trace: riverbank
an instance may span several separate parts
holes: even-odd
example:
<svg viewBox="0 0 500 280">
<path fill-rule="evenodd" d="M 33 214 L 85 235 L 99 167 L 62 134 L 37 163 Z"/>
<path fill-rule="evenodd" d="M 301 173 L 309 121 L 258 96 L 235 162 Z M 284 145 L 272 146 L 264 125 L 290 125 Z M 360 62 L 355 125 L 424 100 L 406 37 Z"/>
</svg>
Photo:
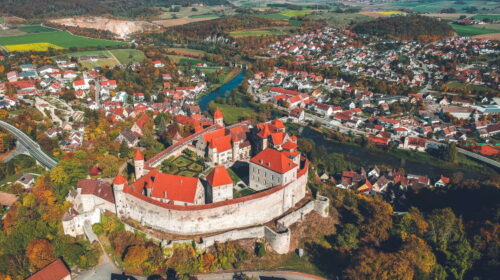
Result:
<svg viewBox="0 0 500 280">
<path fill-rule="evenodd" d="M 422 175 L 427 175 L 433 178 L 437 178 L 442 175 L 447 176 L 451 176 L 458 171 L 464 173 L 464 178 L 469 179 L 485 180 L 498 175 L 498 173 L 490 168 L 469 159 L 462 155 L 459 155 L 459 159 L 457 163 L 450 163 L 437 158 L 427 153 L 399 149 L 392 151 L 388 151 L 373 147 L 364 147 L 359 144 L 351 142 L 346 143 L 333 140 L 328 134 L 328 132 L 312 127 L 304 127 L 299 134 L 300 137 L 307 138 L 313 141 L 316 147 L 323 146 L 328 153 L 338 153 L 343 154 L 349 158 L 354 163 L 359 166 L 367 167 L 371 167 L 375 165 L 392 167 L 405 169 L 407 173 Z"/>
<path fill-rule="evenodd" d="M 224 97 L 226 94 L 226 92 L 229 92 L 240 85 L 243 81 L 245 77 L 245 72 L 238 69 L 239 73 L 227 82 L 222 85 L 216 89 L 212 91 L 208 91 L 208 93 L 200 96 L 198 100 L 198 104 L 203 112 L 208 110 L 208 104 L 213 101 L 218 97 Z"/>
</svg>

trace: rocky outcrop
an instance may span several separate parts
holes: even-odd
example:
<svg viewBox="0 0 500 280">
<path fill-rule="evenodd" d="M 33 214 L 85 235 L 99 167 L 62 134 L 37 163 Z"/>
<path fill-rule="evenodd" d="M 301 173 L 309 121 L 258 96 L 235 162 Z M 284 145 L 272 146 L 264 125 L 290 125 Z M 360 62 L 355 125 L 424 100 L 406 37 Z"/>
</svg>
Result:
<svg viewBox="0 0 500 280">
<path fill-rule="evenodd" d="M 159 27 L 158 25 L 143 21 L 134 21 L 118 20 L 110 19 L 102 17 L 71 17 L 69 18 L 64 18 L 52 20 L 53 23 L 62 25 L 66 26 L 84 28 L 89 28 L 101 30 L 105 30 L 111 32 L 121 38 L 126 39 L 130 35 L 135 33 L 158 29 Z"/>
</svg>

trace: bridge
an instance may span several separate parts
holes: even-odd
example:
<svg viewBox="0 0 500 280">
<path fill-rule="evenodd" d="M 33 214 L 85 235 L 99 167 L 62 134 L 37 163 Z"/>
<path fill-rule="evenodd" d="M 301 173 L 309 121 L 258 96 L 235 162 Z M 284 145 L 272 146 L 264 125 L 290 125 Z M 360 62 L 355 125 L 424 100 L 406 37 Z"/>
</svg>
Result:
<svg viewBox="0 0 500 280">
<path fill-rule="evenodd" d="M 56 161 L 45 153 L 41 148 L 40 145 L 23 132 L 14 126 L 4 121 L 0 121 L 0 127 L 8 131 L 16 137 L 18 146 L 17 148 L 21 150 L 23 154 L 24 153 L 28 154 L 34 158 L 37 162 L 43 166 L 48 169 L 52 169 L 57 165 L 57 161 Z"/>
</svg>

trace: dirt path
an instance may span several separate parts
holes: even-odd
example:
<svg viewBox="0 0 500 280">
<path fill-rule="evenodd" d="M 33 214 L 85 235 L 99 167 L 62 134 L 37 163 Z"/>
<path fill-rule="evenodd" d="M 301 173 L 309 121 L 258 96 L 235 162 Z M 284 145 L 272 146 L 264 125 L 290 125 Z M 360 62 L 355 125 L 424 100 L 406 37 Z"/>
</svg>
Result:
<svg viewBox="0 0 500 280">
<path fill-rule="evenodd" d="M 107 50 L 107 54 L 108 52 L 109 54 L 118 64 L 118 65 L 122 65 L 118 59 L 116 57 L 111 51 Z"/>
</svg>

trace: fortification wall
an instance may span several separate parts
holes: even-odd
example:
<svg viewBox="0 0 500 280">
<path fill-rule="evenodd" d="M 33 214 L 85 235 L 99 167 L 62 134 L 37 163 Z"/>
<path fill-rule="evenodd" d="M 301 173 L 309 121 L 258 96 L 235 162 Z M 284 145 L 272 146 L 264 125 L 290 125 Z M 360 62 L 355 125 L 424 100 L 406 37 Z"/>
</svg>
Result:
<svg viewBox="0 0 500 280">
<path fill-rule="evenodd" d="M 130 218 L 140 222 L 144 225 L 161 231 L 183 235 L 190 235 L 203 234 L 223 231 L 238 228 L 242 228 L 266 223 L 281 215 L 302 199 L 305 194 L 305 185 L 302 180 L 297 180 L 284 187 L 277 187 L 275 191 L 261 197 L 245 200 L 235 200 L 235 203 L 227 203 L 213 204 L 215 207 L 181 207 L 177 208 L 173 207 L 168 208 L 152 203 L 141 198 L 128 193 L 119 194 L 117 201 L 117 214 L 122 218 Z"/>
<path fill-rule="evenodd" d="M 311 201 L 307 203 L 307 204 L 295 211 L 290 213 L 276 221 L 276 224 L 284 228 L 288 228 L 291 225 L 299 221 L 304 219 L 304 217 L 315 209 L 315 201 Z"/>
</svg>

